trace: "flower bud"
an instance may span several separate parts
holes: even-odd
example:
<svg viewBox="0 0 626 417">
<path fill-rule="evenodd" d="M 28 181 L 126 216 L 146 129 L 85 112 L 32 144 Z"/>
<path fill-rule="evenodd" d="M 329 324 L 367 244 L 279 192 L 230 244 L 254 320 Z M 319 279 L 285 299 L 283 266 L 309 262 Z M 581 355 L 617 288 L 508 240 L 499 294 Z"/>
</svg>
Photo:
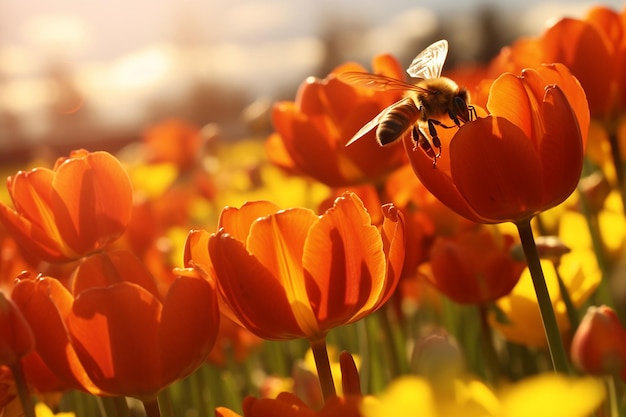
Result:
<svg viewBox="0 0 626 417">
<path fill-rule="evenodd" d="M 599 307 L 593 306 L 589 307 L 578 328 L 572 341 L 571 350 L 572 361 L 580 370 L 592 374 L 619 374 L 624 380 L 626 376 L 626 331 L 620 322 L 614 310 L 604 305 Z"/>
</svg>

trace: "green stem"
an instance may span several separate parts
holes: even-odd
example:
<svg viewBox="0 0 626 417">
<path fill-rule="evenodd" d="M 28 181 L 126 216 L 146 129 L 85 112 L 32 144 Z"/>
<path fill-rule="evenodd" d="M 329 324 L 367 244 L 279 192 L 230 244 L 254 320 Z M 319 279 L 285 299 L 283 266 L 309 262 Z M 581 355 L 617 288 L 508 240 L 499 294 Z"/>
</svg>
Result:
<svg viewBox="0 0 626 417">
<path fill-rule="evenodd" d="M 320 339 L 310 341 L 312 351 L 315 361 L 324 400 L 326 401 L 331 397 L 336 395 L 336 393 L 326 344 L 326 340 L 325 337 Z"/>
<path fill-rule="evenodd" d="M 10 366 L 11 371 L 12 371 L 16 387 L 24 414 L 24 417 L 35 417 L 34 405 L 22 370 L 21 362 L 17 361 L 16 363 Z"/>
<path fill-rule="evenodd" d="M 494 344 L 492 330 L 488 322 L 488 310 L 486 304 L 480 304 L 478 307 L 480 316 L 481 332 L 481 337 L 483 349 L 483 354 L 486 365 L 486 373 L 491 383 L 495 385 L 500 378 L 500 366 L 498 356 Z"/>
<path fill-rule="evenodd" d="M 549 350 L 555 372 L 570 374 L 570 369 L 551 300 L 546 283 L 535 243 L 533 234 L 529 218 L 516 224 L 526 259 L 533 283 L 547 340 Z"/>
</svg>

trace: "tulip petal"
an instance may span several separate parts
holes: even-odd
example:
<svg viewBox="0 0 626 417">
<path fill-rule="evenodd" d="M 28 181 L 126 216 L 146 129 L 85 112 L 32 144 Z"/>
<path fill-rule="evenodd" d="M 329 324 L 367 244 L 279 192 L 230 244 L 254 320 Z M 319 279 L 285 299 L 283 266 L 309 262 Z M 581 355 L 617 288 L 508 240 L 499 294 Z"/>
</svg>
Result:
<svg viewBox="0 0 626 417">
<path fill-rule="evenodd" d="M 216 340 L 220 316 L 214 284 L 201 278 L 183 277 L 178 277 L 171 286 L 164 301 L 160 331 L 160 342 L 163 367 L 163 382 L 172 382 L 191 373 L 204 362 Z"/>
<path fill-rule="evenodd" d="M 545 122 L 546 133 L 541 143 L 540 154 L 542 169 L 544 202 L 543 207 L 547 209 L 559 204 L 565 200 L 577 187 L 582 169 L 583 155 L 583 144 L 577 119 L 563 91 L 557 86 L 547 87 L 543 110 L 543 114 Z"/>
<path fill-rule="evenodd" d="M 264 217 L 277 212 L 280 208 L 272 202 L 266 201 L 245 202 L 241 208 L 231 207 L 226 207 L 222 210 L 218 224 L 218 229 L 223 228 L 229 235 L 238 240 L 245 242 L 250 230 L 252 223 L 259 218 Z"/>
<path fill-rule="evenodd" d="M 54 374 L 65 383 L 74 388 L 82 389 L 96 395 L 104 393 L 88 377 L 82 365 L 70 343 L 69 336 L 64 320 L 70 312 L 73 301 L 72 295 L 55 279 L 46 277 L 35 280 L 23 280 L 18 282 L 12 291 L 12 299 L 19 307 L 33 330 L 37 343 L 37 350 L 42 359 Z"/>
<path fill-rule="evenodd" d="M 286 339 L 304 336 L 295 318 L 285 290 L 279 280 L 253 256 L 249 254 L 242 242 L 238 241 L 221 230 L 209 239 L 209 251 L 219 282 L 220 287 L 225 299 L 241 323 L 252 332 L 260 337 L 268 339 Z"/>
<path fill-rule="evenodd" d="M 541 162 L 530 141 L 519 128 L 506 119 L 490 116 L 464 125 L 455 136 L 450 148 L 451 169 L 452 177 L 460 192 L 471 207 L 481 216 L 494 222 L 514 221 L 533 215 L 541 209 L 542 189 Z"/>
<path fill-rule="evenodd" d="M 56 223 L 63 236 L 63 240 L 76 252 L 80 254 L 102 247 L 116 239 L 124 232 L 130 220 L 132 209 L 132 188 L 127 173 L 116 158 L 105 152 L 93 152 L 82 158 L 69 159 L 57 168 L 52 184 L 54 191 L 52 197 L 53 208 Z"/>
<path fill-rule="evenodd" d="M 382 207 L 384 217 L 384 221 L 381 230 L 381 234 L 385 255 L 387 259 L 387 277 L 385 281 L 385 287 L 379 301 L 379 305 L 385 303 L 393 293 L 397 285 L 404 266 L 406 241 L 405 240 L 405 222 L 403 213 L 391 204 L 387 204 Z"/>
<path fill-rule="evenodd" d="M 380 234 L 375 226 L 371 226 L 371 220 L 361 201 L 354 194 L 346 193 L 335 201 L 334 206 L 321 216 L 319 220 L 313 224 L 304 247 L 302 262 L 306 272 L 308 298 L 314 307 L 317 318 L 323 328 L 329 329 L 348 322 L 364 310 L 369 311 L 374 307 L 384 287 L 386 276 L 386 263 Z"/>
<path fill-rule="evenodd" d="M 158 324 L 160 320 L 162 307 L 160 302 L 150 293 L 136 284 L 124 282 L 105 288 L 94 288 L 81 293 L 75 300 L 73 308 L 66 321 L 77 353 L 89 377 L 100 387 L 108 392 L 119 395 L 139 397 L 153 395 L 163 387 L 161 376 L 162 368 L 158 346 Z"/>
<path fill-rule="evenodd" d="M 159 293 L 154 279 L 143 263 L 131 252 L 124 250 L 123 250 L 92 255 L 82 261 L 76 270 L 74 276 L 72 290 L 73 295 L 77 295 L 90 288 L 95 287 L 106 287 L 121 282 L 132 282 L 142 287 L 159 299 Z"/>
<path fill-rule="evenodd" d="M 509 73 L 505 73 L 495 80 L 492 84 L 489 93 L 487 108 L 490 114 L 506 119 L 523 131 L 527 138 L 533 138 L 533 111 L 536 115 L 540 110 L 539 105 L 540 101 L 533 104 L 531 101 L 531 96 L 525 87 L 521 78 Z"/>
<path fill-rule="evenodd" d="M 489 223 L 489 220 L 483 218 L 471 207 L 460 193 L 449 174 L 446 174 L 443 169 L 433 167 L 433 161 L 424 153 L 418 150 L 414 150 L 414 145 L 411 137 L 405 137 L 404 142 L 405 149 L 409 157 L 413 170 L 423 185 L 444 204 L 460 215 L 468 219 L 476 222 Z"/>
<path fill-rule="evenodd" d="M 284 288 L 295 317 L 301 329 L 307 334 L 317 334 L 318 328 L 317 321 L 311 308 L 305 282 L 303 267 L 303 256 L 306 238 L 311 227 L 318 218 L 311 210 L 297 208 L 282 211 L 270 216 L 259 219 L 251 226 L 246 247 L 249 252 L 269 271 L 279 280 Z"/>
</svg>

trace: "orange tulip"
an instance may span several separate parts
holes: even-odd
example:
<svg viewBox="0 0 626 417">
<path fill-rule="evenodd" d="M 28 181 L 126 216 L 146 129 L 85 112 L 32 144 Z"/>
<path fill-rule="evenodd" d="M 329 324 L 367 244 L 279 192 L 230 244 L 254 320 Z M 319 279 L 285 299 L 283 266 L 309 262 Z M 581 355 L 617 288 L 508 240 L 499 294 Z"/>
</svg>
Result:
<svg viewBox="0 0 626 417">
<path fill-rule="evenodd" d="M 148 127 L 142 133 L 142 140 L 144 145 L 145 157 L 148 163 L 156 163 L 169 162 L 174 164 L 179 170 L 184 171 L 191 169 L 197 164 L 204 139 L 200 128 L 188 122 L 178 119 L 166 119 Z"/>
<path fill-rule="evenodd" d="M 490 230 L 485 227 L 481 227 L 466 231 L 455 237 L 439 237 L 435 242 L 430 252 L 430 263 L 422 265 L 420 269 L 425 275 L 426 279 L 444 294 L 457 303 L 474 304 L 488 303 L 508 294 L 516 285 L 526 265 L 524 262 L 516 262 L 511 255 L 510 251 L 514 243 L 513 237 Z"/>
<path fill-rule="evenodd" d="M 226 207 L 221 214 L 218 232 L 210 236 L 208 243 L 210 258 L 223 298 L 239 321 L 252 332 L 265 339 L 277 340 L 304 338 L 314 341 L 321 340 L 331 328 L 356 321 L 379 308 L 392 294 L 400 276 L 404 253 L 404 216 L 392 205 L 383 206 L 384 220 L 380 229 L 371 225 L 371 220 L 362 203 L 354 193 L 345 193 L 335 201 L 333 207 L 320 216 L 308 209 L 298 208 L 283 210 L 268 202 L 247 203 L 239 209 Z M 192 262 L 205 270 L 210 268 L 199 254 Z"/>
<path fill-rule="evenodd" d="M 400 147 L 394 146 L 381 149 L 371 131 L 367 137 L 348 147 L 344 146 L 366 121 L 374 117 L 386 107 L 401 98 L 401 92 L 379 92 L 346 84 L 337 79 L 337 74 L 349 71 L 367 72 L 358 64 L 345 64 L 336 69 L 324 79 L 309 78 L 301 84 L 295 102 L 278 102 L 274 107 L 272 115 L 273 124 L 276 131 L 268 140 L 266 146 L 270 159 L 273 163 L 292 172 L 311 177 L 329 186 L 343 186 L 369 182 L 379 182 L 385 175 L 407 162 Z M 374 59 L 373 66 L 374 72 L 399 79 L 404 79 L 404 72 L 397 61 L 388 55 L 381 55 Z"/>
<path fill-rule="evenodd" d="M 20 359 L 26 355 L 35 348 L 35 341 L 33 333 L 28 323 L 18 307 L 9 299 L 5 298 L 4 293 L 0 292 L 0 365 L 14 366 L 18 364 Z"/>
<path fill-rule="evenodd" d="M 60 158 L 53 169 L 37 168 L 27 172 L 20 172 L 8 178 L 8 189 L 14 205 L 14 210 L 0 202 L 0 220 L 18 243 L 38 257 L 49 262 L 63 262 L 76 259 L 103 248 L 118 238 L 124 231 L 130 220 L 132 201 L 132 188 L 127 174 L 117 159 L 106 152 L 98 152 L 90 153 L 84 150 L 73 151 L 68 158 Z"/>
<path fill-rule="evenodd" d="M 563 202 L 576 188 L 581 173 L 586 134 L 589 124 L 589 115 L 582 88 L 564 66 L 556 64 L 525 70 L 518 76 L 508 73 L 501 76 L 491 84 L 487 105 L 490 114 L 467 123 L 454 132 L 442 132 L 443 148 L 442 156 L 434 169 L 432 159 L 415 147 L 412 139 L 406 138 L 404 142 L 413 169 L 424 185 L 441 201 L 462 216 L 479 223 L 520 222 Z"/>
<path fill-rule="evenodd" d="M 620 374 L 622 379 L 626 380 L 626 330 L 621 323 L 614 310 L 606 306 L 595 307 L 591 305 L 583 318 L 573 338 L 571 348 L 571 355 L 573 363 L 584 372 L 594 374 Z"/>
<path fill-rule="evenodd" d="M 219 313 L 213 284 L 201 278 L 192 276 L 179 276 L 172 284 L 164 298 L 160 297 L 151 276 L 133 255 L 124 251 L 90 256 L 79 267 L 76 273 L 72 294 L 55 279 L 46 277 L 35 280 L 23 280 L 17 283 L 12 298 L 21 307 L 35 334 L 38 352 L 53 372 L 71 386 L 99 394 L 136 397 L 144 400 L 153 398 L 161 390 L 173 382 L 191 373 L 204 362 L 214 343 L 219 323 Z"/>
<path fill-rule="evenodd" d="M 579 80 L 587 95 L 590 111 L 593 116 L 612 116 L 616 106 L 626 108 L 626 79 L 624 70 L 626 63 L 626 42 L 624 36 L 626 32 L 626 12 L 618 13 L 604 6 L 597 6 L 589 11 L 585 19 L 564 18 L 558 21 L 537 38 L 520 39 L 509 47 L 503 49 L 490 65 L 490 72 L 497 74 L 504 72 L 517 72 L 526 67 L 533 67 L 546 63 L 559 62 L 567 66 Z"/>
</svg>

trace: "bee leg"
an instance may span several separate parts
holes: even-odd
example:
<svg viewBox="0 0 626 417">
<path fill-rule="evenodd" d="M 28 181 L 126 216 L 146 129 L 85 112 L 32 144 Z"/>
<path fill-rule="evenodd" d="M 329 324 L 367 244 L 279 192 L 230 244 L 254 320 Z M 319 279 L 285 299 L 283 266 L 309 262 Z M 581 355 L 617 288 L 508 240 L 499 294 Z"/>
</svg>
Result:
<svg viewBox="0 0 626 417">
<path fill-rule="evenodd" d="M 414 150 L 416 150 L 418 145 L 424 152 L 429 157 L 433 160 L 433 167 L 436 167 L 436 161 L 440 154 L 436 154 L 433 149 L 430 142 L 424 133 L 416 126 L 414 126 L 412 133 L 413 140 L 416 144 Z"/>
<path fill-rule="evenodd" d="M 435 157 L 440 157 L 442 152 L 441 143 L 436 129 L 436 125 L 439 126 L 445 127 L 439 121 L 431 119 L 428 119 L 428 127 L 431 138 L 433 145 L 437 148 L 438 152 Z"/>
</svg>

